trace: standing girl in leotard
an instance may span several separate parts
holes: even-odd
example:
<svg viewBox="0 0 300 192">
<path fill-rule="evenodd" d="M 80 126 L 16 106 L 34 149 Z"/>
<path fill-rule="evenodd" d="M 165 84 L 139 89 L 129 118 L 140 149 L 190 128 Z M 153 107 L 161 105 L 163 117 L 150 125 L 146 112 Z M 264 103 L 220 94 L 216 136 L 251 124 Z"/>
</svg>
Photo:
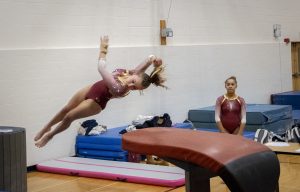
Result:
<svg viewBox="0 0 300 192">
<path fill-rule="evenodd" d="M 243 135 L 244 127 L 245 129 L 246 119 L 246 105 L 244 99 L 236 94 L 235 91 L 237 87 L 237 82 L 236 77 L 232 76 L 225 80 L 225 87 L 227 91 L 227 93 L 217 98 L 216 104 L 215 107 L 215 120 L 218 128 L 222 133 L 226 133 L 239 135 Z"/>
<path fill-rule="evenodd" d="M 106 69 L 106 56 L 108 49 L 108 36 L 101 37 L 101 39 L 98 66 L 98 70 L 103 80 L 101 80 L 92 85 L 89 85 L 78 91 L 62 109 L 46 124 L 42 130 L 38 132 L 34 139 L 36 141 L 35 145 L 38 147 L 42 147 L 48 143 L 55 135 L 67 129 L 74 120 L 98 114 L 105 108 L 108 101 L 113 98 L 119 98 L 128 95 L 131 90 L 142 90 L 147 88 L 152 83 L 157 86 L 166 87 L 162 84 L 167 80 L 162 77 L 163 68 L 161 59 L 153 55 L 151 55 L 133 70 L 118 69 L 111 73 Z M 152 64 L 154 68 L 150 76 L 145 73 L 146 69 Z M 58 124 L 53 130 L 52 127 L 57 124 Z"/>
</svg>

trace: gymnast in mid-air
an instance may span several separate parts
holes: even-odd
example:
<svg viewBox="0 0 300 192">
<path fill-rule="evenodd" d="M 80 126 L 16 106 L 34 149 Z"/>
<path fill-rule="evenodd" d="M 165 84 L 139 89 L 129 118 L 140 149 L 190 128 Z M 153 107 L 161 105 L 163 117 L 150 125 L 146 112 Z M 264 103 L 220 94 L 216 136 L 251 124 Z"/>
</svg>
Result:
<svg viewBox="0 0 300 192">
<path fill-rule="evenodd" d="M 105 109 L 107 102 L 111 99 L 125 97 L 132 90 L 142 90 L 148 88 L 150 84 L 167 88 L 164 84 L 166 80 L 163 76 L 164 67 L 161 59 L 153 55 L 151 55 L 147 58 L 133 70 L 117 69 L 111 73 L 106 68 L 106 55 L 108 51 L 109 41 L 108 35 L 100 38 L 100 51 L 98 61 L 98 70 L 103 79 L 93 84 L 80 89 L 58 113 L 40 130 L 34 138 L 36 147 L 43 147 L 57 134 L 67 129 L 71 124 L 75 120 L 98 114 Z M 150 65 L 153 65 L 153 70 L 150 75 L 146 74 L 145 72 Z M 51 127 L 57 124 L 55 128 Z"/>
</svg>

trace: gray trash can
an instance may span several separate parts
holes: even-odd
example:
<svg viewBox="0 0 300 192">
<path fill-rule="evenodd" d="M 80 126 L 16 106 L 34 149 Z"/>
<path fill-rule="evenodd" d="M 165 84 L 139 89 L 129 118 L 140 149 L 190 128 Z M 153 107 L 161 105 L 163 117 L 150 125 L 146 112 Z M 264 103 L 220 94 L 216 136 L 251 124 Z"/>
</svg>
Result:
<svg viewBox="0 0 300 192">
<path fill-rule="evenodd" d="M 9 192 L 27 192 L 27 173 L 26 152 L 26 134 L 24 128 L 4 126 L 0 126 L 0 191 Z"/>
</svg>

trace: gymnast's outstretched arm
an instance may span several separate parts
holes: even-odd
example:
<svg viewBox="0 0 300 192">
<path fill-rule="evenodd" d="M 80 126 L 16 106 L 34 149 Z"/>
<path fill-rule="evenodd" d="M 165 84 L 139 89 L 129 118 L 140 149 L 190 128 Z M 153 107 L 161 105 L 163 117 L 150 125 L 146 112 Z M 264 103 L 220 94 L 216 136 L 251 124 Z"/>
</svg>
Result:
<svg viewBox="0 0 300 192">
<path fill-rule="evenodd" d="M 113 92 L 120 90 L 120 85 L 113 76 L 113 74 L 106 69 L 107 64 L 106 59 L 106 55 L 108 51 L 108 43 L 109 39 L 108 36 L 102 36 L 100 40 L 100 50 L 98 62 L 98 71 L 102 77 L 109 89 Z"/>
</svg>

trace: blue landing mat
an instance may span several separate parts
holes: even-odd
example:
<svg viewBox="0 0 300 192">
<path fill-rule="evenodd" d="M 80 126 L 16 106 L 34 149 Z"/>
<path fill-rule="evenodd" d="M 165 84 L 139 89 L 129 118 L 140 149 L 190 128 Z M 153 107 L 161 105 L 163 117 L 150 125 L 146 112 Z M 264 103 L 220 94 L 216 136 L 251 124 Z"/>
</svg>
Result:
<svg viewBox="0 0 300 192">
<path fill-rule="evenodd" d="M 300 91 L 291 91 L 287 92 L 272 94 L 271 96 L 271 100 L 272 104 L 281 105 L 291 105 L 294 111 L 295 110 L 300 110 Z"/>
<path fill-rule="evenodd" d="M 118 133 L 127 127 L 128 126 L 121 126 L 123 127 L 112 128 L 108 129 L 107 132 L 101 134 L 96 136 L 86 136 L 78 135 L 76 138 L 76 146 L 75 144 L 76 155 L 80 157 L 83 157 L 99 159 L 111 160 L 120 161 L 127 161 L 127 158 L 128 152 L 123 150 L 121 146 L 122 139 L 122 135 Z"/>
<path fill-rule="evenodd" d="M 300 119 L 300 110 L 294 110 L 292 111 L 293 117 L 293 119 Z"/>
<path fill-rule="evenodd" d="M 192 129 L 192 127 L 193 125 L 189 123 L 175 123 L 173 126 L 173 127 L 178 128 Z M 253 140 L 255 135 L 255 131 L 244 131 L 243 136 L 249 139 L 252 139 Z M 209 128 L 195 128 L 196 130 L 205 131 L 215 132 L 219 132 L 219 131 L 216 127 L 213 127 Z"/>
<path fill-rule="evenodd" d="M 277 121 L 276 122 L 257 125 L 252 125 L 246 124 L 245 129 L 247 131 L 251 131 L 255 132 L 258 129 L 266 129 L 273 132 L 278 134 L 282 134 L 286 132 L 287 128 L 291 128 L 294 123 L 294 121 L 291 117 L 290 119 L 286 119 Z M 207 123 L 197 122 L 193 122 L 195 127 L 204 128 L 214 128 L 216 127 L 216 123 Z"/>
<path fill-rule="evenodd" d="M 270 123 L 285 119 L 291 119 L 292 117 L 292 107 L 289 105 L 279 105 L 259 104 L 247 104 L 247 124 L 249 125 L 253 125 L 270 124 Z M 215 123 L 215 106 L 210 106 L 208 107 L 193 109 L 189 110 L 188 115 L 188 119 L 193 122 L 206 123 Z"/>
<path fill-rule="evenodd" d="M 126 126 L 120 126 L 122 127 L 111 128 L 106 132 L 96 136 L 86 136 L 78 135 L 76 138 L 76 143 L 85 143 L 103 145 L 121 145 L 121 141 L 122 135 L 118 133 L 120 132 L 120 131 L 126 128 Z"/>
</svg>

